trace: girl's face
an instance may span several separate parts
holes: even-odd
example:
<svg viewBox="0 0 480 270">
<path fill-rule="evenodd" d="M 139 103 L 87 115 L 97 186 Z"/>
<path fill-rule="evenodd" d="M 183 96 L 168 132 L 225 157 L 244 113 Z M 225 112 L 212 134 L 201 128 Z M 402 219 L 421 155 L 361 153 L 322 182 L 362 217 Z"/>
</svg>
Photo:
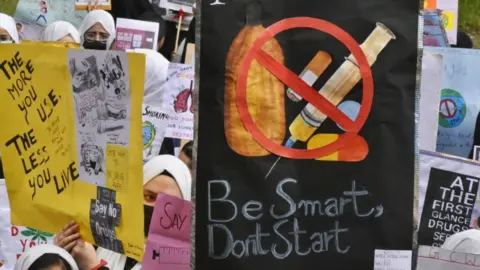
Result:
<svg viewBox="0 0 480 270">
<path fill-rule="evenodd" d="M 12 39 L 9 33 L 4 29 L 0 28 L 0 43 L 7 43 L 12 42 Z"/>
<path fill-rule="evenodd" d="M 144 204 L 150 206 L 154 206 L 158 193 L 162 193 L 180 198 L 182 198 L 181 192 L 176 182 L 172 177 L 165 175 L 159 175 L 154 178 L 147 183 L 144 187 Z"/>
<path fill-rule="evenodd" d="M 85 34 L 85 39 L 88 41 L 101 41 L 106 43 L 110 35 L 107 30 L 103 27 L 101 23 L 95 23 L 92 27 L 87 30 Z"/>
</svg>

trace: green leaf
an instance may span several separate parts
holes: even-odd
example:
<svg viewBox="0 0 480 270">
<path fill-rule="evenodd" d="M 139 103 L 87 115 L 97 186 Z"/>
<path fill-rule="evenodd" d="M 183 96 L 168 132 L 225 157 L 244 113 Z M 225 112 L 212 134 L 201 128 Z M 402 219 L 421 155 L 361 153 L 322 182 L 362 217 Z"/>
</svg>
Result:
<svg viewBox="0 0 480 270">
<path fill-rule="evenodd" d="M 25 230 L 21 232 L 22 235 L 27 237 L 32 236 L 36 234 L 34 231 L 29 230 Z"/>
<path fill-rule="evenodd" d="M 47 238 L 45 236 L 41 235 L 39 235 L 40 239 L 44 241 L 47 241 Z"/>
<path fill-rule="evenodd" d="M 42 235 L 46 237 L 53 237 L 54 235 L 50 233 L 46 232 L 41 232 Z"/>
<path fill-rule="evenodd" d="M 32 238 L 32 241 L 34 241 L 40 236 L 38 234 L 36 235 Z"/>
</svg>

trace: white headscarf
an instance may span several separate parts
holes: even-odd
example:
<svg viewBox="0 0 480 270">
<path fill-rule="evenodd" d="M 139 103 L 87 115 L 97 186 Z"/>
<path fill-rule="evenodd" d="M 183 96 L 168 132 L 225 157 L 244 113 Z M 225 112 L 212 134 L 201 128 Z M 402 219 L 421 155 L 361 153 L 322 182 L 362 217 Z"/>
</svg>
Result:
<svg viewBox="0 0 480 270">
<path fill-rule="evenodd" d="M 78 267 L 73 258 L 67 251 L 62 248 L 49 244 L 42 244 L 31 248 L 21 256 L 15 265 L 14 270 L 28 270 L 35 261 L 45 254 L 57 254 L 66 261 L 73 270 L 78 270 Z"/>
<path fill-rule="evenodd" d="M 95 10 L 88 13 L 85 17 L 79 29 L 81 44 L 83 47 L 84 37 L 85 33 L 96 23 L 100 23 L 110 35 L 107 41 L 107 51 L 111 46 L 115 38 L 116 32 L 114 19 L 111 14 L 103 10 Z"/>
<path fill-rule="evenodd" d="M 180 189 L 182 196 L 184 200 L 191 201 L 191 194 L 192 182 L 191 173 L 188 167 L 178 158 L 172 155 L 160 155 L 154 157 L 147 162 L 143 168 L 143 178 L 144 186 L 151 180 L 165 171 L 172 175 Z"/>
<path fill-rule="evenodd" d="M 144 166 L 144 171 L 143 184 L 145 185 L 155 177 L 166 171 L 173 176 L 182 193 L 183 200 L 191 201 L 191 190 L 192 182 L 191 173 L 187 166 L 182 161 L 176 157 L 171 155 L 160 155 L 149 160 Z M 99 247 L 97 250 L 97 254 L 98 258 L 107 261 L 110 269 L 123 270 L 126 263 L 126 256 Z M 142 265 L 136 264 L 131 270 L 140 270 Z"/>
<path fill-rule="evenodd" d="M 42 40 L 45 41 L 53 41 L 53 42 L 57 41 L 66 36 L 69 35 L 73 38 L 76 43 L 80 43 L 80 35 L 78 31 L 71 23 L 64 21 L 58 21 L 51 23 L 44 31 L 42 35 Z"/>
<path fill-rule="evenodd" d="M 3 13 L 0 13 L 0 28 L 6 30 L 11 37 L 14 42 L 18 44 L 20 41 L 16 26 L 16 22 L 15 21 L 12 17 L 7 15 Z"/>
<path fill-rule="evenodd" d="M 445 249 L 460 252 L 474 254 L 480 254 L 480 230 L 474 229 L 463 231 L 450 236 L 444 243 L 441 248 Z"/>
<path fill-rule="evenodd" d="M 129 52 L 142 53 L 146 55 L 145 81 L 144 90 L 144 94 L 143 103 L 146 105 L 154 106 L 162 108 L 164 106 L 163 89 L 165 83 L 167 79 L 168 69 L 170 62 L 161 54 L 153 50 L 149 49 L 135 49 L 133 50 L 129 50 Z"/>
</svg>

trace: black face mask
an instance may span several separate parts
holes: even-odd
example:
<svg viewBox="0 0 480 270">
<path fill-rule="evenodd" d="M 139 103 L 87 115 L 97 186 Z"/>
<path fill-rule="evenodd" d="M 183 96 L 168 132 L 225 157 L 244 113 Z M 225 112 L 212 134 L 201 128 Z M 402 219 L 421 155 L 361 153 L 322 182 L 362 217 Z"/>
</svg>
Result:
<svg viewBox="0 0 480 270">
<path fill-rule="evenodd" d="M 95 40 L 96 41 L 87 41 L 85 40 L 83 44 L 83 46 L 85 49 L 98 50 L 106 50 L 107 48 L 107 44 L 103 42 Z"/>
<path fill-rule="evenodd" d="M 153 214 L 154 207 L 150 206 L 144 205 L 144 231 L 145 237 L 148 237 L 149 230 L 150 224 Z"/>
</svg>

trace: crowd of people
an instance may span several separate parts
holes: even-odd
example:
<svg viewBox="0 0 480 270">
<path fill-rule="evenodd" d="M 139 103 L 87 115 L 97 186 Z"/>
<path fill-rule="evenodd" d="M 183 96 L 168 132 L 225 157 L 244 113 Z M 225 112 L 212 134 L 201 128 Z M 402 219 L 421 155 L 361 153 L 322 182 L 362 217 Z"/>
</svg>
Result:
<svg viewBox="0 0 480 270">
<path fill-rule="evenodd" d="M 19 258 L 14 269 L 24 270 L 57 269 L 61 270 L 94 269 L 111 269 L 120 270 L 141 269 L 141 263 L 125 256 L 85 242 L 80 236 L 79 227 L 75 221 L 70 221 L 61 231 L 56 233 L 53 245 L 41 245 L 31 248 Z M 174 149 L 176 143 L 173 139 L 165 138 L 159 153 L 144 164 L 143 173 L 144 214 L 145 218 L 144 236 L 148 236 L 149 226 L 157 196 L 160 193 L 181 198 L 188 201 L 194 201 L 194 192 L 191 173 L 192 161 L 192 142 L 188 142 L 182 147 L 179 157 L 175 156 Z M 41 36 L 41 41 L 54 42 L 77 43 L 82 49 L 101 50 L 109 50 L 114 48 L 116 33 L 115 19 L 109 12 L 89 7 L 89 11 L 78 29 L 70 23 L 65 21 L 55 21 L 47 26 Z M 174 55 L 172 43 L 175 39 L 176 30 L 166 34 L 173 24 L 164 20 L 156 11 L 149 10 L 132 19 L 135 19 L 159 23 L 159 30 L 157 51 L 146 49 L 134 49 L 135 52 L 145 54 L 146 58 L 144 93 L 144 104 L 158 106 L 161 101 L 161 94 L 165 82 L 170 61 L 168 59 Z M 0 44 L 18 44 L 22 43 L 14 18 L 0 12 Z M 194 43 L 193 33 L 187 38 L 188 33 L 183 35 L 190 43 Z M 0 178 L 4 178 L 1 161 L 0 156 Z M 170 50 L 164 50 L 165 44 Z M 190 32 L 193 32 L 194 23 Z"/>
</svg>

